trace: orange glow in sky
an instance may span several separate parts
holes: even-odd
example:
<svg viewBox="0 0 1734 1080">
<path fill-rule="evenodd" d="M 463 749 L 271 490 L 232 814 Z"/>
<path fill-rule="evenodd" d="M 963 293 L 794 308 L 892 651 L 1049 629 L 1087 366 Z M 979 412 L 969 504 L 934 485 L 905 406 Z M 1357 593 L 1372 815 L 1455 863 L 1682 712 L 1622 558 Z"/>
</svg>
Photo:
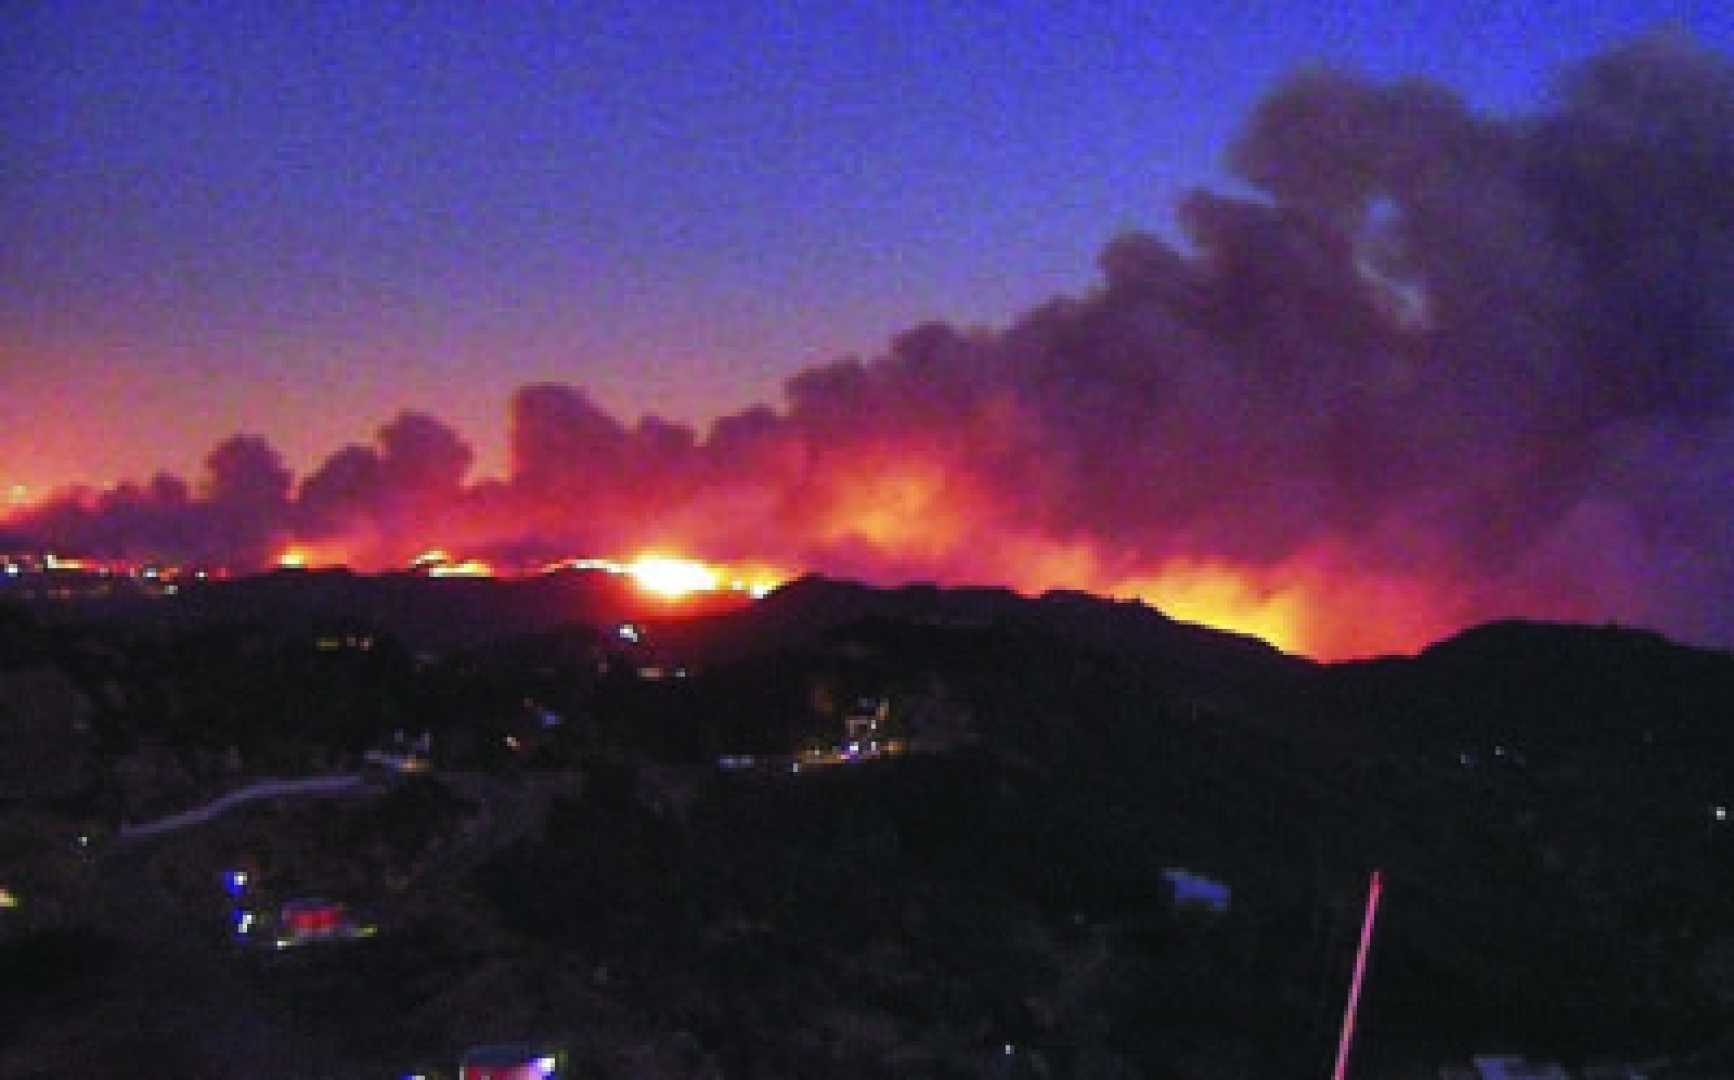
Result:
<svg viewBox="0 0 1734 1080">
<path fill-rule="evenodd" d="M 1307 651 L 1306 635 L 1310 603 L 1299 586 L 1262 587 L 1253 576 L 1225 564 L 1184 560 L 1170 563 L 1152 577 L 1134 579 L 1118 584 L 1112 591 L 1117 595 L 1132 595 L 1177 620 L 1253 635 L 1285 651 Z"/>
<path fill-rule="evenodd" d="M 947 551 L 961 542 L 965 530 L 959 493 L 941 465 L 916 459 L 885 464 L 878 463 L 834 477 L 828 506 L 816 528 L 818 538 L 826 542 L 859 541 L 890 554 L 932 554 Z"/>
</svg>

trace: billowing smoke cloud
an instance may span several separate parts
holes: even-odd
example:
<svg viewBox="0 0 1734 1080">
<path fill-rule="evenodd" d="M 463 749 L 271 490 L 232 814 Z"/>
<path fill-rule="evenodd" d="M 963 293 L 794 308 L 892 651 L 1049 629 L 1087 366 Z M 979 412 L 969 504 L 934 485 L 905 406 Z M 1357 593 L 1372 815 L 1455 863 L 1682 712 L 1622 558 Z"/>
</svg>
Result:
<svg viewBox="0 0 1734 1080">
<path fill-rule="evenodd" d="M 794 376 L 783 404 L 721 418 L 706 436 L 650 416 L 628 428 L 567 385 L 526 386 L 511 401 L 511 472 L 506 480 L 467 484 L 470 449 L 437 419 L 407 412 L 379 431 L 376 446 L 343 448 L 295 488 L 267 445 L 241 436 L 216 448 L 197 494 L 173 477 L 54 502 L 12 523 L 36 538 L 90 551 L 260 563 L 289 539 L 339 541 L 353 562 L 391 565 L 432 544 L 478 553 L 625 554 L 651 546 L 890 580 L 913 577 L 1136 592 L 1188 612 L 1223 614 L 1309 650 L 1332 655 L 1414 645 L 1472 619 L 1512 614 L 1640 621 L 1700 640 L 1734 645 L 1734 365 L 1734 63 L 1671 35 L 1656 35 L 1595 59 L 1569 75 L 1550 111 L 1516 120 L 1475 115 L 1450 91 L 1421 81 L 1383 85 L 1329 70 L 1297 74 L 1259 106 L 1228 156 L 1255 196 L 1195 192 L 1182 204 L 1183 248 L 1145 234 L 1118 237 L 1101 254 L 1102 283 L 1085 297 L 1054 299 L 994 333 L 927 324 L 902 334 L 873 362 L 843 361 Z"/>
<path fill-rule="evenodd" d="M 293 477 L 275 450 L 261 437 L 237 434 L 216 446 L 205 458 L 205 472 L 196 493 L 180 478 L 160 473 L 144 485 L 126 481 L 97 495 L 73 491 L 7 521 L 6 531 L 14 542 L 21 538 L 64 550 L 143 559 L 168 556 L 200 562 L 233 561 L 244 563 L 264 557 L 293 517 Z"/>
<path fill-rule="evenodd" d="M 407 411 L 379 430 L 376 448 L 353 445 L 336 452 L 301 484 L 292 533 L 310 538 L 352 537 L 361 530 L 382 538 L 417 531 L 443 532 L 465 499 L 464 478 L 474 458 L 470 447 L 439 419 Z"/>
</svg>

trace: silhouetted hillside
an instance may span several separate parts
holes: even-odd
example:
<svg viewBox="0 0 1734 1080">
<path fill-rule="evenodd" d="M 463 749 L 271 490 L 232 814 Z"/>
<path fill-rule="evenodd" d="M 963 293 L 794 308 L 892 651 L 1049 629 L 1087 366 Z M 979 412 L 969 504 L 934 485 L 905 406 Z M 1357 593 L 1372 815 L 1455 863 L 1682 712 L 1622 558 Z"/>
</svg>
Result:
<svg viewBox="0 0 1734 1080">
<path fill-rule="evenodd" d="M 1708 765 L 1734 748 L 1729 706 L 1734 700 L 1734 656 L 1724 652 L 1679 645 L 1647 630 L 1504 620 L 1470 629 L 1429 647 L 1416 657 L 1341 664 L 1327 669 L 1319 701 L 1321 717 L 1342 716 L 1375 742 L 1480 757 L 1502 747 L 1534 766 L 1547 766 L 1565 755 L 1584 753 L 1651 755 Z"/>
<path fill-rule="evenodd" d="M 1259 639 L 1177 621 L 1140 602 L 1111 600 L 1073 592 L 1051 592 L 1035 600 L 1002 588 L 942 588 L 929 584 L 886 589 L 809 574 L 779 589 L 757 603 L 729 614 L 669 628 L 664 632 L 698 657 L 714 660 L 804 646 L 820 640 L 833 631 L 870 619 L 953 628 L 1018 627 L 1052 635 L 1073 645 L 1147 663 L 1201 691 L 1243 691 L 1247 685 L 1287 684 L 1317 668 L 1312 662 L 1284 654 Z"/>
<path fill-rule="evenodd" d="M 251 623 L 290 632 L 309 631 L 342 619 L 388 632 L 413 651 L 441 651 L 474 647 L 501 639 L 581 623 L 596 625 L 674 615 L 686 617 L 731 610 L 749 602 L 743 594 L 723 592 L 684 599 L 677 605 L 646 594 L 623 576 L 597 571 L 566 571 L 520 578 L 434 578 L 408 573 L 364 575 L 344 570 L 284 570 L 236 579 L 186 583 L 174 598 L 127 596 L 38 605 L 44 619 L 115 619 L 173 630 L 208 623 Z"/>
<path fill-rule="evenodd" d="M 613 1027 L 588 1052 L 602 1061 L 652 1017 L 745 1074 L 838 1075 L 827 1063 L 850 1060 L 862 1076 L 907 1053 L 972 1075 L 1009 1041 L 1058 1076 L 1107 1060 L 1127 1075 L 1318 1075 L 1330 1051 L 1368 870 L 1382 867 L 1389 887 L 1364 1009 L 1362 1046 L 1370 1076 L 1507 1046 L 1570 1060 L 1693 1050 L 1734 1024 L 1733 655 L 1679 646 L 1647 631 L 1511 622 L 1473 628 L 1411 657 L 1322 666 L 1241 637 L 1179 623 L 1143 605 L 1064 593 L 1030 599 L 999 589 L 875 588 L 811 577 L 729 612 L 645 608 L 621 580 L 595 575 L 502 582 L 295 573 L 227 583 L 133 606 L 48 605 L 0 624 L 14 648 L 47 650 L 94 704 L 75 821 L 180 807 L 252 775 L 328 769 L 403 731 L 430 731 L 437 771 L 465 777 L 512 846 L 466 860 L 451 889 L 416 894 L 422 935 L 384 944 L 396 968 L 271 987 L 286 1000 L 318 999 L 334 981 L 448 1057 L 501 1007 L 520 1025 L 607 1014 Z M 1219 880 L 1234 891 L 1227 915 L 1197 919 L 1169 904 L 1165 874 L 1179 866 Z M 833 748 L 865 706 L 909 752 L 856 763 Z M 521 793 L 562 769 L 584 780 L 540 827 Z M 346 1006 L 307 1014 L 358 1048 L 375 1039 Z M 607 628 L 630 611 L 645 625 L 625 637 Z M 455 988 L 436 999 L 408 991 L 416 982 Z"/>
</svg>

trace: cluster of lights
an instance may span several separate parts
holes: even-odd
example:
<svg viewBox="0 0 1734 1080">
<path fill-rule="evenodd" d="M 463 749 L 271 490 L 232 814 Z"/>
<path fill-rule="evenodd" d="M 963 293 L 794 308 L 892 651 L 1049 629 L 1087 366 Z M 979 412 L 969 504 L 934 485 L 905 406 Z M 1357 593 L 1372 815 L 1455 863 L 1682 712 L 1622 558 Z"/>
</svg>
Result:
<svg viewBox="0 0 1734 1080">
<path fill-rule="evenodd" d="M 65 555 L 50 551 L 39 555 L 0 555 L 0 576 L 15 579 L 30 574 L 93 576 L 105 579 L 124 578 L 134 579 L 165 595 L 175 595 L 180 589 L 179 581 L 188 577 L 201 581 L 210 578 L 209 571 L 155 563 L 135 564 L 123 561 L 109 561 Z"/>
</svg>

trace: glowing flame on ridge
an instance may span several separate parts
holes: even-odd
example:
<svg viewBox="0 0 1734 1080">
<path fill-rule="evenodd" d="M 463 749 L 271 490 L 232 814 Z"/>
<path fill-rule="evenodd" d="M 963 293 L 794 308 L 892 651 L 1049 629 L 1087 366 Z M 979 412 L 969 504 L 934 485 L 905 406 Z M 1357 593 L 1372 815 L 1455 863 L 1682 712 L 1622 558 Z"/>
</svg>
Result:
<svg viewBox="0 0 1734 1080">
<path fill-rule="evenodd" d="M 466 559 L 461 561 L 441 563 L 427 566 L 426 571 L 429 577 L 438 578 L 486 578 L 496 576 L 493 566 L 485 561 L 474 559 Z"/>
<path fill-rule="evenodd" d="M 1115 594 L 1134 596 L 1176 620 L 1255 636 L 1287 652 L 1305 651 L 1310 600 L 1299 586 L 1261 586 L 1253 576 L 1228 565 L 1201 561 L 1175 561 L 1163 567 L 1157 574 L 1120 583 L 1112 590 Z"/>
<path fill-rule="evenodd" d="M 667 600 L 679 600 L 693 595 L 726 590 L 759 599 L 784 583 L 792 575 L 761 564 L 711 564 L 699 560 L 648 552 L 628 562 L 593 557 L 564 559 L 542 567 L 542 572 L 583 571 L 601 572 L 630 578 L 639 589 Z"/>
<path fill-rule="evenodd" d="M 641 589 L 671 599 L 678 599 L 694 593 L 717 591 L 721 584 L 721 576 L 718 571 L 696 560 L 653 554 L 639 556 L 625 567 L 625 571 Z"/>
<path fill-rule="evenodd" d="M 333 569 L 348 566 L 348 557 L 342 550 L 319 545 L 297 542 L 284 547 L 273 561 L 278 569 Z"/>
</svg>

